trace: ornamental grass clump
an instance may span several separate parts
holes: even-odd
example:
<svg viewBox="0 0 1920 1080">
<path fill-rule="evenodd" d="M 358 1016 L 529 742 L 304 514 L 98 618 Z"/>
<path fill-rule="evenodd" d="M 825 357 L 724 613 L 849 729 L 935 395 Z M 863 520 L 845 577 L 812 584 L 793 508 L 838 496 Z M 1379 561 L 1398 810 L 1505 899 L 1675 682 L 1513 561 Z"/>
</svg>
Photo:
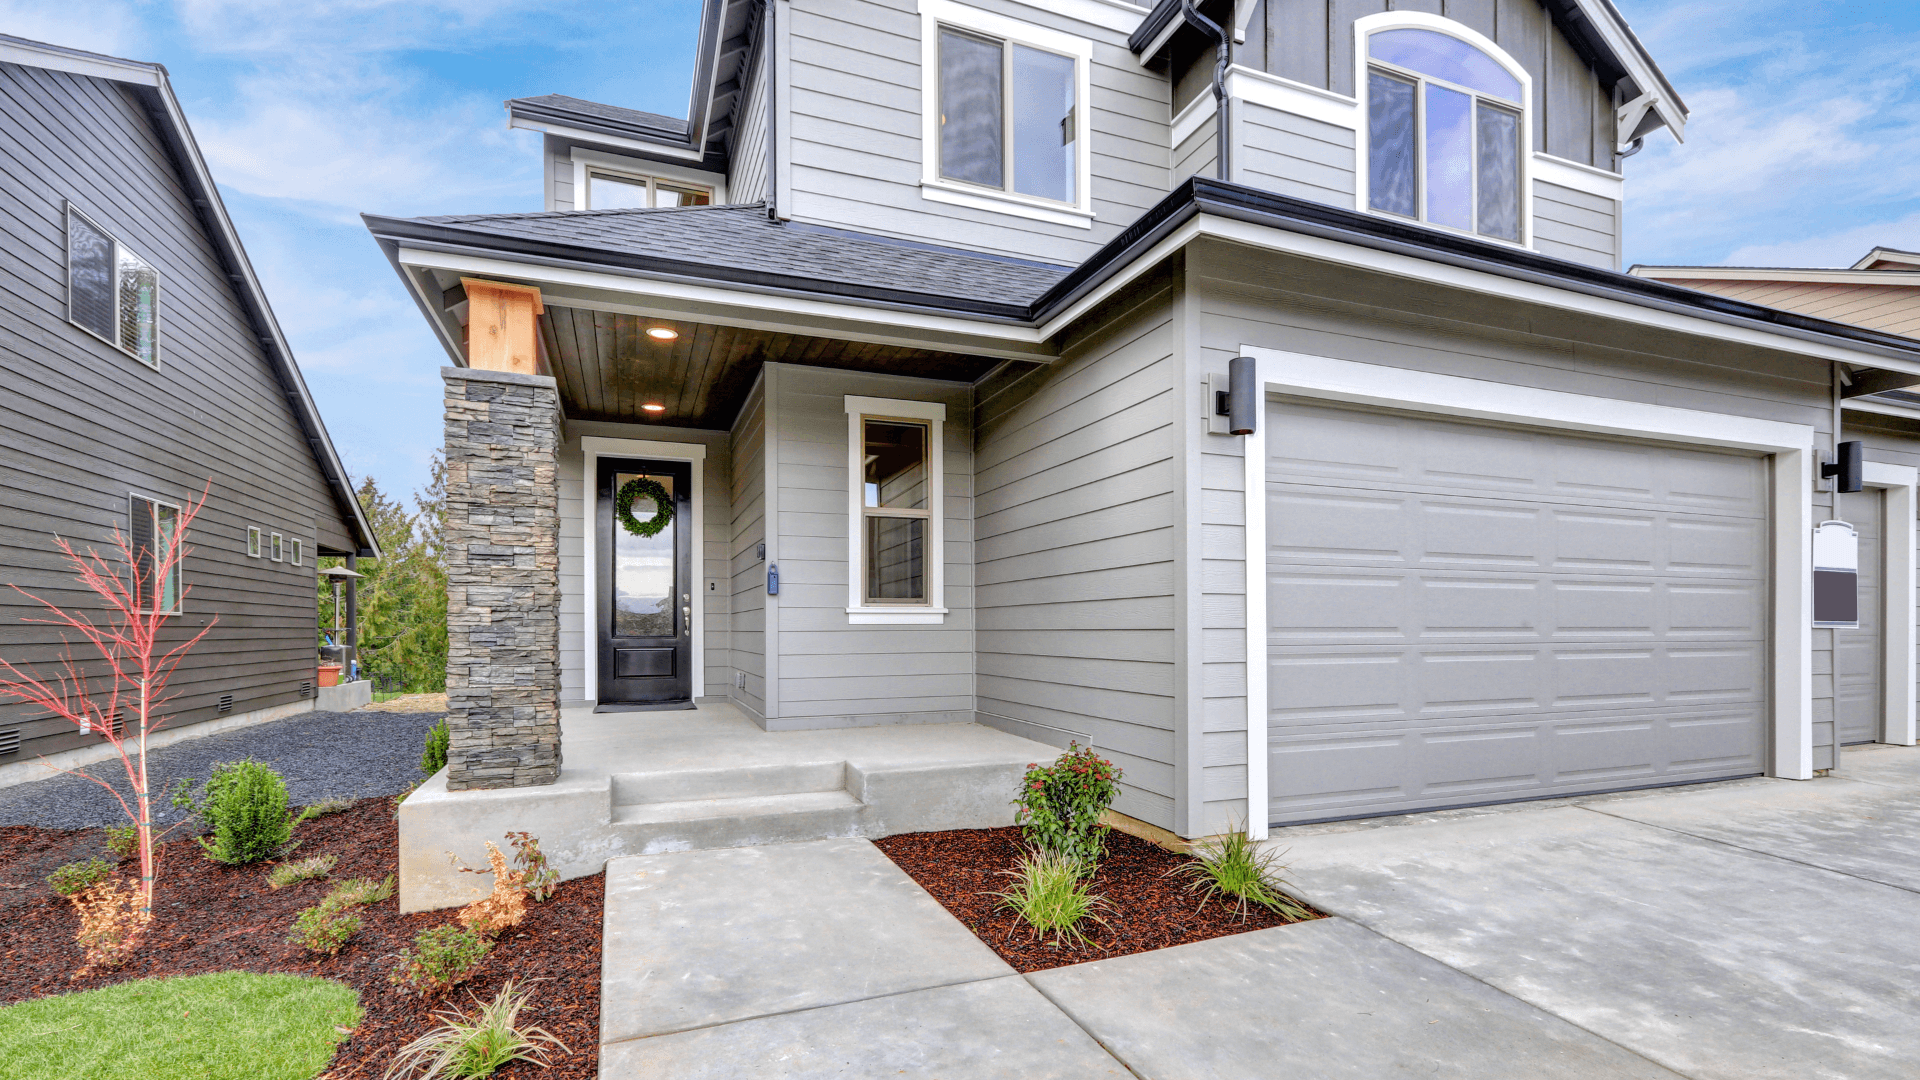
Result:
<svg viewBox="0 0 1920 1080">
<path fill-rule="evenodd" d="M 277 890 L 304 881 L 327 876 L 337 863 L 337 855 L 324 855 L 277 864 L 269 871 L 268 880 L 271 888 Z"/>
<path fill-rule="evenodd" d="M 446 767 L 450 745 L 450 733 L 444 717 L 428 730 L 420 763 L 420 771 L 430 777 Z"/>
<path fill-rule="evenodd" d="M 384 880 L 377 882 L 366 878 L 347 879 L 336 884 L 327 899 L 338 904 L 358 906 L 379 903 L 393 896 L 396 878 L 390 873 Z"/>
<path fill-rule="evenodd" d="M 1035 939 L 1051 935 L 1053 944 L 1085 945 L 1089 940 L 1082 924 L 1088 920 L 1107 925 L 1100 912 L 1112 909 L 1109 902 L 1091 891 L 1084 862 L 1056 852 L 1034 849 L 1021 859 L 1015 870 L 1001 872 L 1015 880 L 1008 892 L 994 894 L 1034 930 Z"/>
<path fill-rule="evenodd" d="M 1214 898 L 1235 909 L 1244 920 L 1253 904 L 1291 921 L 1299 921 L 1314 918 L 1314 913 L 1281 889 L 1283 880 L 1278 873 L 1286 867 L 1276 865 L 1277 853 L 1262 849 L 1248 837 L 1243 827 L 1202 841 L 1193 847 L 1194 859 L 1168 872 L 1189 879 L 1189 889 L 1202 892 L 1201 907 Z"/>
<path fill-rule="evenodd" d="M 209 859 L 227 865 L 245 865 L 282 854 L 294 846 L 286 785 L 279 775 L 266 764 L 249 759 L 215 764 L 211 777 L 197 788 L 188 782 L 173 796 L 173 804 L 196 815 L 204 822 L 212 836 L 198 838 Z"/>
<path fill-rule="evenodd" d="M 438 1080 L 443 1077 L 471 1078 L 488 1076 L 512 1061 L 529 1061 L 545 1069 L 549 1064 L 547 1047 L 557 1048 L 563 1055 L 572 1053 L 562 1042 L 541 1028 L 519 1029 L 517 1019 L 529 996 L 510 979 L 490 1002 L 482 1003 L 473 996 L 480 1009 L 470 1018 L 451 1008 L 434 1013 L 441 1025 L 402 1048 L 383 1076 L 383 1080 L 409 1077 L 424 1069 L 415 1080 Z"/>
<path fill-rule="evenodd" d="M 403 948 L 398 955 L 399 965 L 389 974 L 389 981 L 397 985 L 409 986 L 424 997 L 437 998 L 469 979 L 493 945 L 489 939 L 465 927 L 451 923 L 423 931 L 417 935 L 411 950 Z"/>
<path fill-rule="evenodd" d="M 302 808 L 293 823 L 295 827 L 308 821 L 349 810 L 355 805 L 355 800 L 340 798 L 329 798 L 308 805 Z"/>
<path fill-rule="evenodd" d="M 1089 875 L 1103 851 L 1106 826 L 1100 820 L 1117 795 L 1121 770 L 1091 750 L 1070 742 L 1070 748 L 1050 765 L 1029 765 L 1016 800 L 1016 822 L 1021 826 L 1023 840 L 1031 847 L 1073 860 Z"/>
</svg>

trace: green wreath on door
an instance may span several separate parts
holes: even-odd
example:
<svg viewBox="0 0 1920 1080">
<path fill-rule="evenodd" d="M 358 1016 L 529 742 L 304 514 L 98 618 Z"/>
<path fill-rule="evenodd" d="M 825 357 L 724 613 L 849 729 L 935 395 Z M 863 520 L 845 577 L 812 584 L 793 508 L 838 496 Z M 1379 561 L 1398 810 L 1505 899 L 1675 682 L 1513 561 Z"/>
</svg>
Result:
<svg viewBox="0 0 1920 1080">
<path fill-rule="evenodd" d="M 638 477 L 622 485 L 616 496 L 616 520 L 632 535 L 651 538 L 657 535 L 671 523 L 674 514 L 672 497 L 662 484 L 650 477 Z M 656 511 L 653 517 L 645 521 L 638 520 L 633 513 L 633 503 L 642 496 L 656 503 Z"/>
</svg>

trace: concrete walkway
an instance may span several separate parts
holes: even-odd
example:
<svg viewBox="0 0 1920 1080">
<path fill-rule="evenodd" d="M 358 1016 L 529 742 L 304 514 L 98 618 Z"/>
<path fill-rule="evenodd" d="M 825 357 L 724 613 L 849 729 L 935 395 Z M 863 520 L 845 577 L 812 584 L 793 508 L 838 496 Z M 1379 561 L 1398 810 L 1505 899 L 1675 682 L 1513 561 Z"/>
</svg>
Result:
<svg viewBox="0 0 1920 1080">
<path fill-rule="evenodd" d="M 1283 831 L 1297 891 L 1338 917 L 1025 976 L 1015 973 L 864 839 L 844 839 L 618 858 L 608 864 L 602 1023 L 602 1077 L 990 1078 L 1007 1077 L 1322 1077 L 1579 1078 L 1913 1077 L 1920 1036 L 1907 1014 L 1920 989 L 1920 951 L 1905 930 L 1920 917 L 1920 750 L 1878 749 L 1844 754 L 1843 777 L 1805 783 L 1763 781 Z"/>
</svg>

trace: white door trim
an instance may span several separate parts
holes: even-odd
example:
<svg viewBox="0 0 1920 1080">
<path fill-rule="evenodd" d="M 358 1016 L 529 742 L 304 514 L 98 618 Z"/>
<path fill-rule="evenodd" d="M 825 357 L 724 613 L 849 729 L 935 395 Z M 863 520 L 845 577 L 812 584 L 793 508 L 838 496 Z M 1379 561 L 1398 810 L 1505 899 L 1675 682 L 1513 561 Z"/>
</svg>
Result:
<svg viewBox="0 0 1920 1080">
<path fill-rule="evenodd" d="M 690 545 L 692 593 L 701 599 L 692 605 L 692 662 L 691 696 L 695 699 L 705 696 L 705 593 L 700 587 L 705 578 L 703 471 L 706 445 L 586 436 L 581 439 L 584 460 L 583 469 L 582 526 L 584 563 L 583 570 L 583 618 L 584 696 L 588 703 L 596 703 L 598 694 L 596 601 L 597 595 L 597 576 L 595 519 L 597 508 L 597 464 L 600 457 L 632 457 L 691 462 L 692 514 Z"/>
<path fill-rule="evenodd" d="M 1597 397 L 1241 345 L 1241 354 L 1254 359 L 1263 402 L 1255 433 L 1244 438 L 1248 833 L 1255 839 L 1266 837 L 1267 743 L 1266 587 L 1266 395 L 1277 394 L 1567 430 L 1757 451 L 1772 455 L 1773 552 L 1772 586 L 1770 776 L 1810 780 L 1812 769 L 1811 498 L 1814 430 L 1812 426 Z"/>
<path fill-rule="evenodd" d="M 1916 540 L 1920 540 L 1920 529 L 1916 523 L 1916 487 L 1920 485 L 1920 468 L 1866 461 L 1863 471 L 1864 486 L 1882 489 L 1884 500 L 1883 636 L 1884 664 L 1881 742 L 1910 746 L 1916 744 L 1915 579 Z"/>
</svg>

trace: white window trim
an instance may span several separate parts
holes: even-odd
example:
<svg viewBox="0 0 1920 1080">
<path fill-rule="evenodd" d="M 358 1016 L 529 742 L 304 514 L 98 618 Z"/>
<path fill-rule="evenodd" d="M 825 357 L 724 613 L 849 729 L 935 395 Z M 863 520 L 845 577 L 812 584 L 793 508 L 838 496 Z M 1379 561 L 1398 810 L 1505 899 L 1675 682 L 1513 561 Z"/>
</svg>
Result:
<svg viewBox="0 0 1920 1080">
<path fill-rule="evenodd" d="M 1533 182 L 1534 152 L 1532 140 L 1535 100 L 1531 75 L 1507 52 L 1490 39 L 1467 26 L 1441 16 L 1412 11 L 1397 11 L 1363 17 L 1354 22 L 1355 91 L 1359 106 L 1359 124 L 1356 130 L 1356 210 L 1375 216 L 1414 223 L 1438 230 L 1507 246 L 1532 249 L 1534 242 Z M 1372 63 L 1368 54 L 1368 38 L 1375 32 L 1405 28 L 1426 29 L 1455 37 L 1481 50 L 1521 83 L 1521 147 L 1518 155 L 1521 235 L 1519 243 L 1429 221 L 1424 217 L 1424 205 L 1416 206 L 1422 213 L 1416 219 L 1374 210 L 1370 207 L 1370 117 L 1368 113 L 1368 70 Z M 1420 181 L 1418 198 L 1425 203 L 1425 147 L 1419 147 Z M 1424 131 L 1416 127 L 1416 146 L 1423 141 Z M 1423 102 L 1418 115 L 1425 116 Z"/>
<path fill-rule="evenodd" d="M 947 0 L 918 0 L 921 18 L 922 128 L 922 197 L 928 200 L 1080 228 L 1090 228 L 1095 217 L 1091 197 L 1091 40 L 1024 22 Z M 1076 200 L 1070 204 L 946 180 L 939 176 L 938 37 L 942 24 L 1075 58 Z"/>
<path fill-rule="evenodd" d="M 257 527 L 249 527 L 247 531 L 247 546 L 246 553 L 249 558 L 263 558 L 263 550 L 261 530 Z"/>
<path fill-rule="evenodd" d="M 1914 551 L 1920 539 L 1920 523 L 1916 523 L 1916 487 L 1920 487 L 1920 468 L 1865 461 L 1862 478 L 1864 487 L 1882 489 L 1884 498 L 1883 579 L 1882 587 L 1884 665 L 1882 719 L 1879 741 L 1908 747 L 1916 743 L 1916 672 L 1915 639 L 1916 608 Z"/>
<path fill-rule="evenodd" d="M 303 566 L 303 541 L 299 538 L 289 538 L 289 556 L 291 564 L 296 567 Z"/>
<path fill-rule="evenodd" d="M 691 168 L 575 147 L 571 152 L 571 159 L 574 192 L 573 209 L 588 209 L 588 170 L 617 174 L 626 179 L 652 179 L 710 189 L 712 205 L 727 205 L 725 176 Z"/>
<path fill-rule="evenodd" d="M 705 563 L 704 526 L 704 460 L 708 447 L 698 443 L 678 443 L 587 436 L 581 439 L 584 472 L 581 505 L 584 565 L 583 578 L 583 698 L 590 703 L 598 702 L 598 680 L 596 616 L 596 492 L 598 461 L 601 456 L 690 462 L 692 519 L 689 551 L 694 562 L 689 578 L 696 596 L 704 597 Z M 692 664 L 691 695 L 696 700 L 706 695 L 705 604 L 704 598 L 692 605 Z"/>
<path fill-rule="evenodd" d="M 1266 396 L 1276 394 L 1566 430 L 1751 450 L 1771 455 L 1772 536 L 1770 658 L 1769 776 L 1809 780 L 1813 775 L 1811 556 L 1814 428 L 1805 425 L 1598 397 L 1282 351 L 1242 344 L 1240 354 L 1254 359 L 1263 403 L 1255 432 L 1243 444 L 1246 699 L 1248 832 L 1256 840 L 1266 836 L 1267 762 L 1268 668 L 1258 659 L 1266 655 Z"/>
<path fill-rule="evenodd" d="M 283 534 L 271 533 L 268 548 L 268 560 L 278 563 L 284 561 L 284 539 Z"/>
<path fill-rule="evenodd" d="M 111 292 L 113 299 L 115 329 L 119 326 L 120 281 L 119 252 L 122 247 L 154 268 L 155 280 L 154 296 L 153 357 L 151 362 L 140 357 L 137 352 L 124 346 L 116 339 L 109 339 L 73 319 L 72 280 L 72 245 L 70 224 L 63 221 L 65 228 L 62 235 L 63 263 L 65 278 L 67 321 L 74 327 L 156 371 L 161 367 L 161 322 L 160 317 L 161 275 L 158 267 L 121 240 L 117 234 L 100 225 L 98 221 L 68 200 L 65 204 L 67 215 L 80 217 L 113 244 Z"/>
<path fill-rule="evenodd" d="M 171 609 L 160 609 L 157 604 L 159 597 L 157 592 L 151 599 L 155 602 L 149 610 L 159 614 L 176 615 L 183 613 L 185 585 L 183 556 L 173 569 L 176 580 L 175 591 L 175 603 Z M 135 500 L 143 500 L 155 508 L 164 507 L 172 509 L 178 518 L 182 507 L 178 504 L 136 491 L 129 493 L 129 531 L 131 531 Z M 159 541 L 157 515 L 151 531 L 156 543 Z M 156 565 L 159 558 L 156 552 Z"/>
<path fill-rule="evenodd" d="M 848 548 L 849 590 L 846 610 L 850 624 L 942 624 L 949 612 L 944 601 L 944 464 L 943 435 L 946 407 L 939 403 L 846 395 L 844 400 L 848 423 L 848 476 L 849 522 Z M 863 420 L 868 417 L 920 420 L 928 422 L 929 463 L 927 553 L 928 600 L 925 605 L 871 605 L 864 603 L 863 586 L 864 571 Z"/>
</svg>

